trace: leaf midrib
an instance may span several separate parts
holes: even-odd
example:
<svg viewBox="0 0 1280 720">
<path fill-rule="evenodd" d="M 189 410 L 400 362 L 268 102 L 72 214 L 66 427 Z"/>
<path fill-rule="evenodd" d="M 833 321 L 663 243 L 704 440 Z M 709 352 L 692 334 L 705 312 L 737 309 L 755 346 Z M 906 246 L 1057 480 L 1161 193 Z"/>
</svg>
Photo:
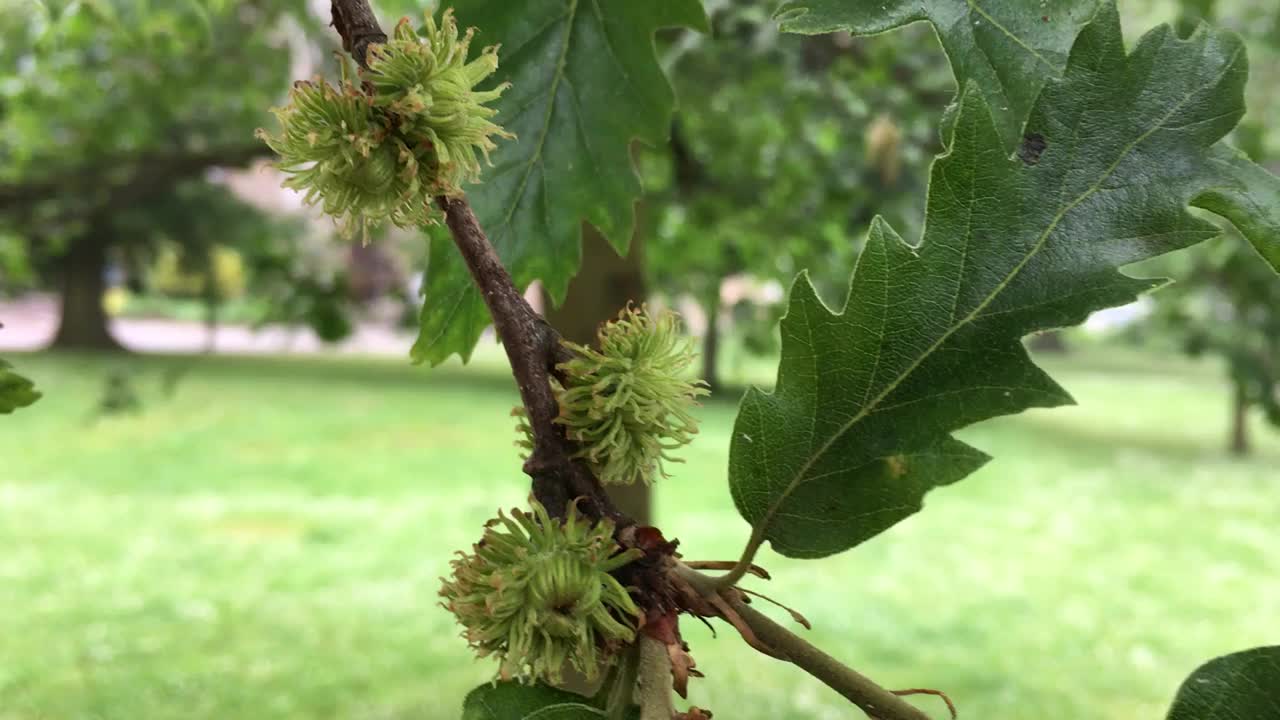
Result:
<svg viewBox="0 0 1280 720">
<path fill-rule="evenodd" d="M 1123 161 L 1136 147 L 1162 128 L 1167 120 L 1182 109 L 1193 96 L 1202 91 L 1202 87 L 1191 90 L 1150 128 L 1125 146 L 1100 177 L 1076 198 L 1058 211 L 1027 254 L 985 298 L 968 314 L 944 333 L 854 416 L 829 437 L 817 451 L 813 453 L 771 505 L 758 525 L 762 536 L 767 535 L 767 528 L 791 494 L 808 480 L 805 476 L 842 436 L 864 419 L 875 412 L 878 405 L 954 334 L 971 322 L 997 298 L 1046 245 L 1053 232 L 1068 213 L 1097 192 Z M 1240 53 L 1238 48 L 1223 66 L 1223 76 L 1234 66 Z M 1203 87 L 1215 86 L 1217 82 Z M 881 353 L 877 353 L 877 362 Z"/>
<path fill-rule="evenodd" d="M 1055 66 L 1018 36 L 1007 28 L 977 4 L 976 0 L 966 0 L 968 6 L 1011 40 L 1053 71 L 1055 76 L 1060 75 L 1061 69 Z"/>
<path fill-rule="evenodd" d="M 566 15 L 567 25 L 560 53 L 547 97 L 547 106 L 541 131 L 518 187 L 513 194 L 513 198 L 502 221 L 502 226 L 509 226 L 524 193 L 535 167 L 540 161 L 542 152 L 551 127 L 551 118 L 554 112 L 559 85 L 566 75 L 567 56 L 572 40 L 579 0 L 568 0 L 568 9 Z"/>
</svg>

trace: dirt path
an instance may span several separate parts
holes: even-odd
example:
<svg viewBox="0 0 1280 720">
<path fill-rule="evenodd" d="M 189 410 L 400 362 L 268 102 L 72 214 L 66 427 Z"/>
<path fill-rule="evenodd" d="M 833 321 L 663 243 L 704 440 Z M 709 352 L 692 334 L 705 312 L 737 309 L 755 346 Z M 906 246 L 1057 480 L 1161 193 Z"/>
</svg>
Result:
<svg viewBox="0 0 1280 720">
<path fill-rule="evenodd" d="M 387 325 L 359 322 L 351 338 L 334 345 L 324 345 L 309 328 L 274 325 L 258 329 L 241 325 L 225 325 L 218 328 L 214 342 L 215 352 L 230 354 L 343 354 L 382 355 L 407 357 L 414 338 L 412 334 Z M 112 321 L 111 329 L 114 336 L 129 349 L 141 352 L 170 353 L 204 352 L 210 344 L 207 329 L 199 323 L 159 319 L 118 318 Z M 57 303 L 51 295 L 33 295 L 14 300 L 0 300 L 0 350 L 34 351 L 43 348 L 51 341 L 57 326 Z"/>
</svg>

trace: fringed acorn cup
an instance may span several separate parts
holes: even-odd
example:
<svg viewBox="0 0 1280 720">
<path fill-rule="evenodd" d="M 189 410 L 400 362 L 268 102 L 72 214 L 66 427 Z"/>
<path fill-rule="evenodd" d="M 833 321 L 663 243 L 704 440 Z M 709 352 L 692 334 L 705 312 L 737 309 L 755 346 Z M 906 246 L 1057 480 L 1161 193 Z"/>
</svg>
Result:
<svg viewBox="0 0 1280 720">
<path fill-rule="evenodd" d="M 561 679 L 561 672 L 567 663 L 592 679 L 617 648 L 634 642 L 640 612 L 625 589 L 610 573 L 643 555 L 640 550 L 621 551 L 613 536 L 614 524 L 606 520 L 594 525 L 571 504 L 563 522 L 552 519 L 544 508 L 534 500 L 531 514 L 517 510 L 488 522 L 484 536 L 470 554 L 461 553 L 452 563 L 453 577 L 445 580 L 440 592 L 447 608 L 464 628 L 463 636 L 481 657 L 495 655 L 500 659 L 503 678 L 524 677 L 555 683 Z"/>
<path fill-rule="evenodd" d="M 497 111 L 485 105 L 499 98 L 507 85 L 480 92 L 474 88 L 494 73 L 498 65 L 497 47 L 485 48 L 475 60 L 467 60 L 473 28 L 460 37 L 452 11 L 445 11 L 438 26 L 429 14 L 421 37 L 406 18 L 401 20 L 387 44 L 370 46 L 367 70 L 360 71 L 361 82 L 353 81 L 350 63 L 342 60 L 342 78 L 336 88 L 322 78 L 295 83 L 288 105 L 273 111 L 282 126 L 278 136 L 259 129 L 258 134 L 280 158 L 276 166 L 290 176 L 283 185 L 303 192 L 307 204 L 319 204 L 327 214 L 336 218 L 345 234 L 387 221 L 404 228 L 420 227 L 435 222 L 434 196 L 460 194 L 462 183 L 478 181 L 481 172 L 480 155 L 487 159 L 496 137 L 514 137 L 490 120 Z"/>
<path fill-rule="evenodd" d="M 690 442 L 697 431 L 697 419 L 691 414 L 698 397 L 710 394 L 703 382 L 686 378 L 686 372 L 695 357 L 690 339 L 681 334 L 677 315 L 667 312 L 652 316 L 643 308 L 626 307 L 615 320 L 603 325 L 598 334 L 600 350 L 565 342 L 577 357 L 558 366 L 565 376 L 563 387 L 556 388 L 561 412 L 556 421 L 564 426 L 568 437 L 581 446 L 578 456 L 589 462 L 602 483 L 612 485 L 651 483 L 658 473 L 664 474 L 663 462 L 681 462 L 668 453 Z"/>
</svg>

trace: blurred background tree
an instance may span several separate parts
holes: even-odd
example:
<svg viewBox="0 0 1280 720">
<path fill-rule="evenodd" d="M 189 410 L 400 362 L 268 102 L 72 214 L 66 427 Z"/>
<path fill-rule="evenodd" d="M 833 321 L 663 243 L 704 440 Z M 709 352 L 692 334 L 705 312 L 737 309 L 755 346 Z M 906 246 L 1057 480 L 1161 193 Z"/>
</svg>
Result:
<svg viewBox="0 0 1280 720">
<path fill-rule="evenodd" d="M 1152 322 L 1136 329 L 1147 334 L 1171 333 L 1180 349 L 1193 356 L 1215 355 L 1223 364 L 1230 386 L 1227 445 L 1230 452 L 1241 456 L 1250 453 L 1250 415 L 1255 411 L 1275 428 L 1280 428 L 1280 283 L 1243 238 L 1224 225 L 1225 239 L 1158 260 L 1150 266 L 1160 273 L 1179 278 L 1172 286 L 1150 296 L 1154 306 Z M 1280 135 L 1273 121 L 1280 116 L 1280 7 L 1273 3 L 1223 2 L 1216 0 L 1182 0 L 1177 23 L 1180 33 L 1190 33 L 1201 19 L 1227 25 L 1248 38 L 1251 58 L 1248 114 L 1234 133 L 1233 142 L 1255 161 L 1280 171 Z"/>
<path fill-rule="evenodd" d="M 849 273 L 871 219 L 878 213 L 909 234 L 919 230 L 928 159 L 940 148 L 935 121 L 955 91 L 947 66 L 923 25 L 901 37 L 855 38 L 842 34 L 808 37 L 780 34 L 771 19 L 774 3 L 755 0 L 707 2 L 712 34 L 678 33 L 666 51 L 666 62 L 681 100 L 668 147 L 643 154 L 651 232 L 645 263 L 653 289 L 674 304 L 689 298 L 701 311 L 703 376 L 713 387 L 719 384 L 722 325 L 732 324 L 743 348 L 766 354 L 776 351 L 774 335 L 783 284 L 807 268 L 830 302 L 841 301 Z"/>
<path fill-rule="evenodd" d="M 449 548 L 465 546 L 494 508 L 528 496 L 508 427 L 492 421 L 512 406 L 511 376 L 490 344 L 467 370 L 406 368 L 410 333 L 391 346 L 367 342 L 368 303 L 414 315 L 427 244 L 419 233 L 386 233 L 365 246 L 336 238 L 328 222 L 310 222 L 269 172 L 239 171 L 267 155 L 252 135 L 295 78 L 336 74 L 325 0 L 0 0 L 0 323 L 1 356 L 47 395 L 0 432 L 0 536 L 7 551 L 0 575 L 0 708 L 23 717 L 435 717 L 492 670 L 469 661 L 447 614 L 428 607 Z M 802 610 L 847 653 L 902 678 L 937 677 L 973 717 L 1124 718 L 1150 716 L 1195 662 L 1253 639 L 1277 608 L 1274 477 L 1280 434 L 1256 431 L 1275 400 L 1277 286 L 1238 238 L 1225 238 L 1140 270 L 1181 279 L 1123 315 L 1139 348 L 1120 348 L 1106 332 L 1070 331 L 1071 356 L 1050 360 L 1082 405 L 1047 416 L 1034 412 L 974 429 L 975 439 L 1001 457 L 976 480 L 938 494 L 920 523 L 824 575 L 768 558 L 783 583 L 805 583 Z M 706 375 L 723 389 L 701 409 L 703 435 L 654 499 L 657 519 L 700 555 L 732 557 L 740 550 L 742 522 L 725 501 L 722 477 L 738 384 L 771 382 L 777 316 L 792 273 L 807 267 L 829 303 L 840 301 L 871 217 L 880 212 L 911 241 L 919 237 L 927 165 L 940 147 L 935 125 L 954 92 L 946 61 L 927 25 L 870 38 L 785 36 L 774 32 L 771 0 L 704 0 L 714 33 L 663 32 L 657 44 L 680 98 L 670 143 L 635 150 L 645 184 L 631 255 L 621 259 L 595 231 L 586 232 L 583 271 L 551 319 L 567 336 L 584 341 L 628 299 L 676 305 L 705 346 Z M 1234 141 L 1275 170 L 1280 159 L 1280 7 L 1272 0 L 1187 1 L 1184 6 L 1246 34 L 1251 59 L 1250 114 Z M 705 704 L 742 709 L 742 716 L 790 720 L 846 711 L 724 644 L 698 636 L 699 661 L 723 675 L 695 692 L 736 689 Z M 216 357 L 19 355 L 27 290 L 62 294 L 62 346 L 111 347 L 108 318 L 133 348 L 138 327 L 203 339 L 201 324 L 222 323 Z M 322 341 L 357 333 L 346 350 L 390 358 L 300 357 L 315 345 L 253 344 L 236 331 L 267 321 L 291 344 L 310 327 Z M 1178 17 L 1181 0 L 1123 0 L 1129 32 Z M 374 0 L 385 27 L 426 7 L 462 3 Z M 1063 658 L 1055 673 L 1026 673 L 1028 658 Z M 1224 440 L 1252 449 L 1253 457 L 1226 462 Z M 905 637 L 938 650 L 922 656 L 901 653 Z M 86 414 L 131 406 L 135 411 L 85 424 Z M 236 352 L 287 352 L 288 357 L 227 357 Z M 1215 580 L 1189 588 L 1191 569 Z M 857 580 L 857 603 L 842 589 Z"/>
<path fill-rule="evenodd" d="M 0 227 L 5 230 L 6 265 L 25 265 L 57 275 L 62 317 L 54 342 L 58 347 L 104 349 L 119 347 L 109 332 L 101 301 L 109 260 L 158 235 L 138 228 L 163 215 L 139 209 L 163 207 L 182 182 L 204 177 L 212 167 L 240 166 L 266 154 L 252 131 L 267 120 L 267 110 L 281 98 L 299 54 L 308 53 L 323 29 L 308 13 L 305 0 L 198 1 L 158 4 L 144 0 L 55 0 L 45 3 L 6 0 L 0 18 L 0 122 Z M 182 203 L 190 227 L 199 228 L 204 204 Z M 188 233 L 170 223 L 165 235 L 172 243 L 185 244 Z M 209 206 L 214 223 L 226 207 Z"/>
</svg>

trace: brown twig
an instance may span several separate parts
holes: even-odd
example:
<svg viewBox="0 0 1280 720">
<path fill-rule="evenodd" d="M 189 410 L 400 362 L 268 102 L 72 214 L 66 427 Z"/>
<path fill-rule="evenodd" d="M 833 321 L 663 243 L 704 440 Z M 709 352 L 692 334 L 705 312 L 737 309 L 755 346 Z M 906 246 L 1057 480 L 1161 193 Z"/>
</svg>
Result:
<svg viewBox="0 0 1280 720">
<path fill-rule="evenodd" d="M 387 38 L 367 0 L 333 0 L 331 4 L 332 25 L 338 32 L 341 37 L 343 50 L 350 53 L 361 67 L 367 67 L 367 50 L 370 45 L 385 43 Z"/>
<path fill-rule="evenodd" d="M 533 437 L 533 449 L 523 468 L 532 479 L 533 495 L 555 517 L 563 514 L 571 500 L 579 499 L 579 509 L 590 517 L 611 519 L 623 526 L 633 523 L 616 510 L 589 467 L 573 457 L 576 449 L 555 422 L 560 410 L 550 383 L 556 364 L 566 359 L 568 351 L 562 346 L 559 334 L 524 300 L 465 199 L 440 196 L 435 201 L 445 215 L 446 224 L 488 308 L 511 365 Z M 362 66 L 369 45 L 387 40 L 366 0 L 331 0 L 333 24 L 342 37 L 344 46 Z"/>
<path fill-rule="evenodd" d="M 674 568 L 674 575 L 705 604 L 703 612 L 713 607 L 721 613 L 707 613 L 721 617 L 735 626 L 747 642 L 765 654 L 796 665 L 837 692 L 876 720 L 929 720 L 929 716 L 895 694 L 840 662 L 749 605 L 738 588 L 722 588 L 715 578 L 702 574 L 682 563 Z M 726 607 L 732 612 L 724 613 Z"/>
<path fill-rule="evenodd" d="M 517 290 L 509 274 L 486 237 L 471 209 L 464 199 L 440 197 L 436 202 L 444 212 L 453 238 L 490 311 L 510 362 L 533 434 L 533 449 L 523 468 L 533 481 L 533 494 L 552 513 L 561 511 L 571 499 L 581 498 L 580 509 L 593 517 L 608 517 L 622 524 L 629 523 L 613 506 L 588 467 L 572 457 L 574 449 L 554 420 L 559 415 L 559 405 L 552 391 L 550 378 L 562 348 L 559 335 L 529 305 Z"/>
<path fill-rule="evenodd" d="M 904 701 L 900 697 L 840 662 L 739 599 L 730 598 L 728 602 L 757 638 L 785 660 L 794 664 L 825 684 L 856 705 L 869 716 L 878 720 L 929 720 L 929 716 L 921 710 Z"/>
</svg>

